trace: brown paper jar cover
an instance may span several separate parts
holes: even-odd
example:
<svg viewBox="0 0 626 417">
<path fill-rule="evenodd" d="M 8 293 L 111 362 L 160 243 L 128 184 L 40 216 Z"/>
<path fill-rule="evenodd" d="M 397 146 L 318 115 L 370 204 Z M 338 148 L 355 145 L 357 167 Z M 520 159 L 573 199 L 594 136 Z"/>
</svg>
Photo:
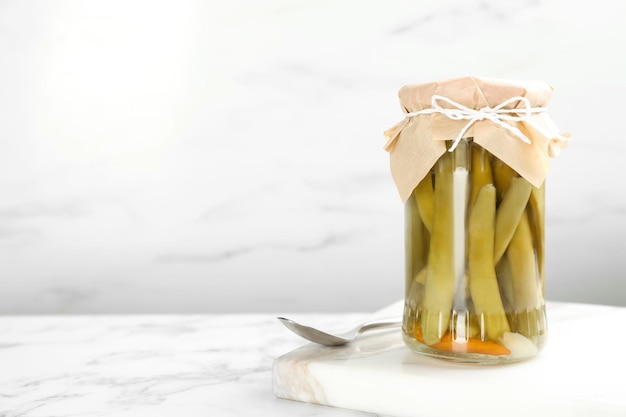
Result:
<svg viewBox="0 0 626 417">
<path fill-rule="evenodd" d="M 547 113 L 546 107 L 552 95 L 553 87 L 546 82 L 534 80 L 518 81 L 469 76 L 440 81 L 402 86 L 398 93 L 401 107 L 407 116 L 403 120 L 384 132 L 386 140 L 385 148 L 390 154 L 391 173 L 402 200 L 406 201 L 420 181 L 430 170 L 447 149 L 446 142 L 454 140 L 465 127 L 469 126 L 463 137 L 470 138 L 516 171 L 535 187 L 540 187 L 545 179 L 549 168 L 549 158 L 556 156 L 567 144 L 570 135 L 561 133 Z M 445 97 L 451 102 L 439 101 L 441 107 L 455 111 L 464 107 L 475 111 L 455 120 L 442 112 L 429 112 L 433 107 L 433 97 Z M 518 116 L 518 120 L 509 120 L 505 117 L 499 119 L 498 123 L 493 121 L 494 109 L 507 101 L 511 102 L 501 108 L 509 110 L 519 109 L 519 113 L 507 113 Z M 510 130 L 500 124 L 505 123 L 518 130 L 530 143 L 524 142 Z M 527 105 L 538 112 L 525 112 Z M 423 111 L 427 114 L 410 115 L 410 113 Z M 482 116 L 488 113 L 491 118 Z"/>
</svg>

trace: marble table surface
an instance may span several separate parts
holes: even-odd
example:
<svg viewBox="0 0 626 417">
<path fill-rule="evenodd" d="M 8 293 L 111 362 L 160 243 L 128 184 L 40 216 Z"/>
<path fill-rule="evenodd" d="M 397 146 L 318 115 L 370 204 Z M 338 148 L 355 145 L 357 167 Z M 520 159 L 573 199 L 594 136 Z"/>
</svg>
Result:
<svg viewBox="0 0 626 417">
<path fill-rule="evenodd" d="M 273 394 L 271 370 L 275 358 L 303 344 L 302 340 L 289 333 L 271 314 L 226 314 L 222 315 L 160 315 L 0 316 L 0 417 L 7 417 L 167 416 L 178 415 L 187 417 L 202 416 L 360 416 L 368 414 L 277 399 Z M 350 324 L 362 318 L 364 314 L 351 313 L 342 315 L 316 314 L 298 314 L 297 318 L 321 325 Z"/>
<path fill-rule="evenodd" d="M 357 416 L 380 415 L 278 399 L 272 393 L 272 365 L 278 357 L 303 345 L 303 341 L 286 330 L 276 319 L 274 314 L 225 314 L 221 315 L 95 315 L 73 316 L 0 316 L 0 417 L 107 416 L 217 416 L 224 417 L 247 416 Z M 323 314 L 295 313 L 293 318 L 330 329 L 346 328 L 370 315 L 363 313 Z M 576 317 L 576 304 L 572 304 L 567 317 Z M 581 315 L 589 309 L 589 305 L 581 305 Z M 598 306 L 607 310 L 617 307 Z"/>
</svg>

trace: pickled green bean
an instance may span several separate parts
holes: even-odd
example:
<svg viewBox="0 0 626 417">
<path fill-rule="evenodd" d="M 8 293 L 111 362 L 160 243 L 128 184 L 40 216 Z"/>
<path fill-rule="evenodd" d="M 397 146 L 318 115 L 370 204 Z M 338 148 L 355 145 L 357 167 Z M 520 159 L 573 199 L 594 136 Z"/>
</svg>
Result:
<svg viewBox="0 0 626 417">
<path fill-rule="evenodd" d="M 425 343 L 431 345 L 439 342 L 449 327 L 452 307 L 455 294 L 454 250 L 453 187 L 453 162 L 451 153 L 446 153 L 439 160 L 435 167 L 434 213 L 430 246 L 428 257 L 428 269 L 426 277 L 421 326 Z"/>
<path fill-rule="evenodd" d="M 434 194 L 431 176 L 430 173 L 419 183 L 414 192 L 414 196 L 419 210 L 419 214 L 426 228 L 430 232 L 432 232 L 433 213 L 434 205 Z"/>
<path fill-rule="evenodd" d="M 531 191 L 531 185 L 524 178 L 512 178 L 508 187 L 497 210 L 495 228 L 494 259 L 494 264 L 497 264 L 500 260 L 509 244 L 514 233 L 517 228 L 528 202 Z"/>
<path fill-rule="evenodd" d="M 536 273 L 535 255 L 532 240 L 532 236 L 527 213 L 525 211 L 511 240 L 507 253 L 508 260 L 511 267 L 511 276 L 513 287 L 513 292 L 515 312 L 518 318 L 517 331 L 527 337 L 536 337 L 538 332 L 536 313 L 541 306 L 539 288 Z"/>
<path fill-rule="evenodd" d="M 471 296 L 476 314 L 483 319 L 484 335 L 494 341 L 498 341 L 504 333 L 510 330 L 499 290 L 493 259 L 495 228 L 496 196 L 496 189 L 491 183 L 481 187 L 469 216 L 468 237 L 468 277 Z"/>
</svg>

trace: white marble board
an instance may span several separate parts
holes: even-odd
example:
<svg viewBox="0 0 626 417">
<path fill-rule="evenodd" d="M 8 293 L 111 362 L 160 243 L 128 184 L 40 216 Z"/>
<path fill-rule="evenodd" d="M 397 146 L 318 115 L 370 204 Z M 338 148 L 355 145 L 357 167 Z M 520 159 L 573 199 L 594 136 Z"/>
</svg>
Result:
<svg viewBox="0 0 626 417">
<path fill-rule="evenodd" d="M 412 352 L 404 346 L 399 330 L 365 336 L 352 345 L 336 348 L 307 344 L 276 359 L 273 369 L 273 393 L 280 398 L 401 417 L 447 417 L 460 413 L 465 416 L 500 417 L 564 415 L 569 416 L 626 416 L 626 402 L 624 376 L 626 369 L 626 358 L 621 347 L 626 346 L 623 324 L 626 320 L 626 308 L 584 304 L 548 303 L 549 342 L 536 358 L 520 363 L 496 366 L 459 365 L 423 357 Z"/>
</svg>

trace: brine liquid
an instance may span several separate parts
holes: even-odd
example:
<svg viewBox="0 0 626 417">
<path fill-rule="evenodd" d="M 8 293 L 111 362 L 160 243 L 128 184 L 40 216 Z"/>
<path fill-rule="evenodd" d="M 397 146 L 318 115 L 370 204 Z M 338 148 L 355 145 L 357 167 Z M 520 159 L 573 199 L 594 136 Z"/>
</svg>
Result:
<svg viewBox="0 0 626 417">
<path fill-rule="evenodd" d="M 545 306 L 535 310 L 518 314 L 511 313 L 507 315 L 512 331 L 510 335 L 504 335 L 501 340 L 495 341 L 488 339 L 485 333 L 484 323 L 487 317 L 475 315 L 468 311 L 452 311 L 450 315 L 450 322 L 445 333 L 441 333 L 440 342 L 430 345 L 424 343 L 422 330 L 420 322 L 420 312 L 405 305 L 404 317 L 402 330 L 405 343 L 413 350 L 426 355 L 461 363 L 479 363 L 490 364 L 504 362 L 512 362 L 526 359 L 536 355 L 539 349 L 544 345 L 547 334 L 547 323 L 545 311 Z"/>
<path fill-rule="evenodd" d="M 544 187 L 534 187 L 511 168 L 471 140 L 463 140 L 452 153 L 446 152 L 416 188 L 405 204 L 406 289 L 403 333 L 406 344 L 417 352 L 458 361 L 484 363 L 515 361 L 534 355 L 544 342 L 547 331 L 544 301 Z"/>
</svg>

